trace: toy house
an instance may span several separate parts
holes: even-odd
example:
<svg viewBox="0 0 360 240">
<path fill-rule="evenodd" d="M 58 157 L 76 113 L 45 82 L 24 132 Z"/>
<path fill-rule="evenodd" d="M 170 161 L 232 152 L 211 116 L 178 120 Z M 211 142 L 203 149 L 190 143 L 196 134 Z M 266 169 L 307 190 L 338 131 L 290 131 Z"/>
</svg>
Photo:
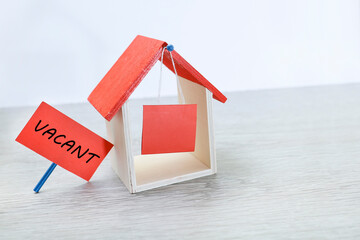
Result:
<svg viewBox="0 0 360 240">
<path fill-rule="evenodd" d="M 95 88 L 87 99 L 106 120 L 108 140 L 115 145 L 110 154 L 112 167 L 131 193 L 134 193 L 196 178 L 216 173 L 216 163 L 212 109 L 212 98 L 224 103 L 227 98 L 175 51 L 170 52 L 164 48 L 168 45 L 166 42 L 142 36 L 137 36 L 108 72 Z M 193 152 L 183 152 L 139 155 L 133 157 L 130 135 L 129 119 L 128 114 L 129 108 L 127 100 L 132 93 L 156 62 L 160 60 L 163 52 L 163 64 L 174 73 L 173 58 L 183 96 L 178 102 L 184 104 L 196 104 L 197 108 L 195 148 Z"/>
</svg>

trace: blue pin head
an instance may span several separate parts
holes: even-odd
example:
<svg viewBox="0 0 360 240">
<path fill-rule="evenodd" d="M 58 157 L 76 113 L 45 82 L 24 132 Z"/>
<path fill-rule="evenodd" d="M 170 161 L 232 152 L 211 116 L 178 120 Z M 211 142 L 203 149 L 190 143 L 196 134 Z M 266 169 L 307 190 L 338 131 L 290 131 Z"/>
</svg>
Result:
<svg viewBox="0 0 360 240">
<path fill-rule="evenodd" d="M 174 46 L 172 44 L 168 44 L 170 45 L 166 45 L 168 46 L 166 47 L 169 52 L 173 51 L 174 50 Z"/>
</svg>

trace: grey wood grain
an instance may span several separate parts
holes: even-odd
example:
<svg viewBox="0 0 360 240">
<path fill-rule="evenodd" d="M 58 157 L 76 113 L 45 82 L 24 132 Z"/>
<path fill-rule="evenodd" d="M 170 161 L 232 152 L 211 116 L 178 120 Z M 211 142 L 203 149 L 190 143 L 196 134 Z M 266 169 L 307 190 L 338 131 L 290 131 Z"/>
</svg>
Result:
<svg viewBox="0 0 360 240">
<path fill-rule="evenodd" d="M 58 166 L 38 195 L 31 190 L 51 163 L 14 141 L 18 134 L 32 114 L 36 107 L 0 109 L 0 239 L 214 239 L 360 239 L 360 84 L 345 85 L 231 93 L 227 94 L 229 99 L 226 104 L 214 103 L 218 174 L 153 190 L 131 195 L 110 168 L 108 159 L 104 160 L 89 184 Z M 104 121 L 88 103 L 56 106 L 58 109 L 102 136 L 106 136 Z M 139 121 L 139 115 L 134 113 L 131 121 Z M 150 102 L 142 100 L 133 102 L 138 105 Z"/>
</svg>

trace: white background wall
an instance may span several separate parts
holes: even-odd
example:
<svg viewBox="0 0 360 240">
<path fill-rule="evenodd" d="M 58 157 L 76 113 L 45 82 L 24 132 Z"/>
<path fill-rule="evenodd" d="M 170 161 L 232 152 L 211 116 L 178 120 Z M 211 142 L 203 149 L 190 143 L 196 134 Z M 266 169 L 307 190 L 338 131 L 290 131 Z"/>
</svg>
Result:
<svg viewBox="0 0 360 240">
<path fill-rule="evenodd" d="M 360 2 L 353 0 L 305 0 L 293 1 L 287 0 L 227 1 L 94 1 L 4 1 L 0 2 L 0 106 L 38 105 L 42 99 L 52 104 L 86 101 L 88 95 L 137 34 L 153 37 L 174 44 L 176 50 L 217 87 L 222 91 L 292 87 L 325 84 L 336 84 L 354 82 L 360 82 Z M 158 66 L 156 66 L 135 93 L 135 97 L 156 96 L 159 75 Z M 163 95 L 175 94 L 174 78 L 167 71 L 164 78 Z"/>
</svg>

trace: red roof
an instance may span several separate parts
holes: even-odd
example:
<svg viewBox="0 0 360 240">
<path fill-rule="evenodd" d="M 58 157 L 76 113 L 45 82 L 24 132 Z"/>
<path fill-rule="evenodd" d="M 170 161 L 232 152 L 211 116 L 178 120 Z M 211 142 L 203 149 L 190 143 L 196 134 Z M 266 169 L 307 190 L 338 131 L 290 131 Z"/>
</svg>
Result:
<svg viewBox="0 0 360 240">
<path fill-rule="evenodd" d="M 122 106 L 149 71 L 161 57 L 162 49 L 167 46 L 166 42 L 138 35 L 107 73 L 95 88 L 89 96 L 88 100 L 104 118 L 110 121 L 115 114 Z M 174 50 L 172 53 L 178 75 L 203 86 L 213 93 L 213 98 L 223 103 L 228 99 L 217 89 L 194 68 Z M 169 52 L 165 49 L 163 62 L 165 66 L 174 72 Z"/>
</svg>

